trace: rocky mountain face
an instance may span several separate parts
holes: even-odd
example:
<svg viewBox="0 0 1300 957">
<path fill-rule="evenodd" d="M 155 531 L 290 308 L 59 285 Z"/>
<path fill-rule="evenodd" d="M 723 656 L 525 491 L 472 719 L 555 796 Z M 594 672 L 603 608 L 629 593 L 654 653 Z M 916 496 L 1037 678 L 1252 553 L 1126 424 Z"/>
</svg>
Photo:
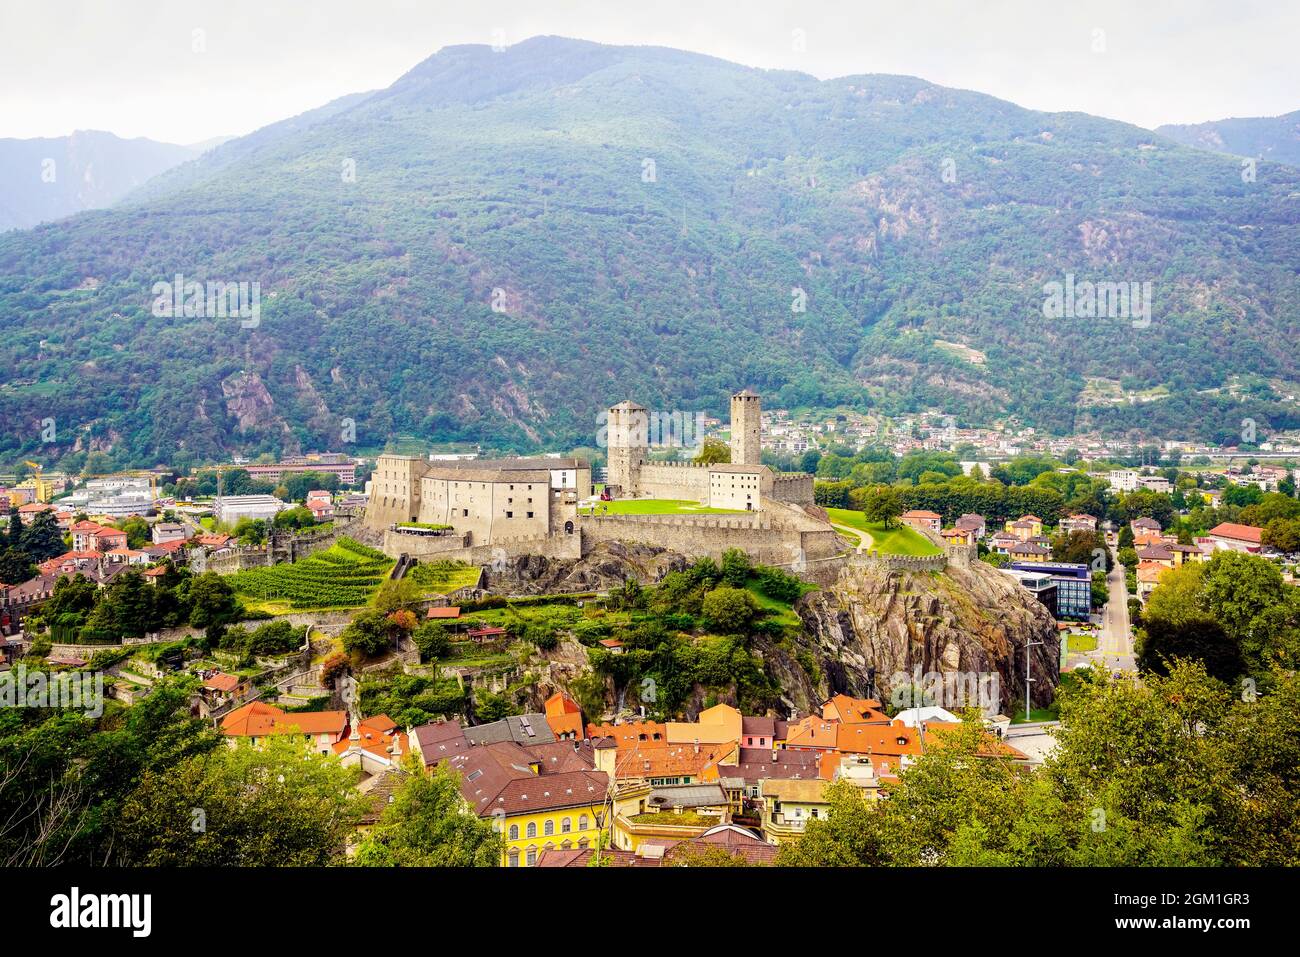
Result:
<svg viewBox="0 0 1300 957">
<path fill-rule="evenodd" d="M 796 607 L 823 675 L 815 688 L 810 681 L 799 682 L 802 667 L 788 669 L 790 705 L 804 714 L 828 695 L 840 692 L 886 700 L 910 687 L 933 688 L 987 688 L 1004 714 L 1016 699 L 1023 703 L 1025 642 L 1043 642 L 1030 650 L 1034 705 L 1047 705 L 1059 680 L 1060 639 L 1052 616 L 1011 578 L 979 560 L 968 567 L 951 566 L 943 573 L 898 572 L 872 566 L 849 565 L 831 587 L 806 595 Z M 951 710 L 959 701 L 935 701 Z"/>
<path fill-rule="evenodd" d="M 1157 128 L 1156 132 L 1182 144 L 1200 149 L 1292 165 L 1300 165 L 1300 110 L 1275 117 L 1233 118 L 1188 125 L 1166 125 Z"/>
<path fill-rule="evenodd" d="M 26 228 L 86 210 L 105 208 L 152 177 L 200 155 L 202 149 L 153 141 L 145 138 L 124 139 L 103 131 L 78 131 L 68 136 L 27 139 L 0 139 L 0 231 Z"/>
<path fill-rule="evenodd" d="M 892 571 L 873 565 L 847 565 L 831 585 L 805 595 L 794 607 L 805 627 L 795 642 L 759 638 L 754 646 L 781 687 L 787 714 L 806 715 L 832 694 L 841 693 L 886 700 L 915 684 L 922 690 L 984 694 L 995 708 L 1006 714 L 1015 701 L 1023 704 L 1025 642 L 1042 642 L 1030 649 L 1034 705 L 1047 705 L 1059 680 L 1060 640 L 1054 620 L 1044 607 L 1008 576 L 978 560 L 966 567 L 951 565 L 942 573 Z M 496 593 L 531 594 L 610 590 L 633 578 L 648 586 L 688 564 L 681 554 L 648 546 L 616 542 L 602 544 L 580 561 L 524 555 L 487 570 L 485 587 Z M 566 641 L 551 655 L 542 699 L 586 671 L 585 652 L 574 642 Z M 688 716 L 712 699 L 728 700 L 715 689 L 699 689 L 686 709 Z M 954 709 L 963 703 L 946 696 L 935 703 Z"/>
<path fill-rule="evenodd" d="M 486 568 L 483 587 L 497 594 L 532 595 L 610 590 L 621 587 L 627 579 L 634 578 L 645 585 L 657 582 L 670 572 L 684 569 L 688 563 L 685 557 L 677 553 L 637 543 L 603 542 L 580 560 L 550 558 L 536 555 L 518 556 Z"/>
</svg>

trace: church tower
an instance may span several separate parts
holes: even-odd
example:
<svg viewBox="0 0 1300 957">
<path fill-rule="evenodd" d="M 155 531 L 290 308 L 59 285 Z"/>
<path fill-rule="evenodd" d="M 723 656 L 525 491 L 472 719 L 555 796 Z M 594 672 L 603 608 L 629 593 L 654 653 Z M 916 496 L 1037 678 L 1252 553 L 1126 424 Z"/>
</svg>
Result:
<svg viewBox="0 0 1300 957">
<path fill-rule="evenodd" d="M 641 465 L 646 461 L 648 450 L 648 416 L 646 408 L 626 400 L 608 410 L 607 429 L 607 484 L 617 486 L 620 495 L 628 497 L 635 496 L 639 490 L 640 472 Z"/>
<path fill-rule="evenodd" d="M 761 461 L 761 401 L 759 395 L 747 388 L 731 396 L 731 430 L 730 447 L 732 464 L 759 465 Z"/>
</svg>

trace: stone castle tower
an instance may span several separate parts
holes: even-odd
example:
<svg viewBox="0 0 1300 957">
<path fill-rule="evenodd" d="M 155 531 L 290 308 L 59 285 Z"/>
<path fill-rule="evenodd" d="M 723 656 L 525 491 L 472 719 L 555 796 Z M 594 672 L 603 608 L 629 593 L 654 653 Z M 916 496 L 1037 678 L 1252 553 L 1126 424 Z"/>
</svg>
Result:
<svg viewBox="0 0 1300 957">
<path fill-rule="evenodd" d="M 730 408 L 731 418 L 731 430 L 730 447 L 732 464 L 757 465 L 761 464 L 761 401 L 759 395 L 747 388 L 732 395 Z"/>
<path fill-rule="evenodd" d="M 619 486 L 623 495 L 634 494 L 639 487 L 641 466 L 646 460 L 648 452 L 648 411 L 638 404 L 625 400 L 608 410 L 607 429 L 607 484 Z"/>
</svg>

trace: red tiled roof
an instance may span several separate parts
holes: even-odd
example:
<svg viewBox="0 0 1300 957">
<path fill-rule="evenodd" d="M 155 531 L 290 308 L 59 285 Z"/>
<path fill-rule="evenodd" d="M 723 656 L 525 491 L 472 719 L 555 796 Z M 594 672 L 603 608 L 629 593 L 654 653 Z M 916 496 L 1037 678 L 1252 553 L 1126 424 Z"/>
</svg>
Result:
<svg viewBox="0 0 1300 957">
<path fill-rule="evenodd" d="M 1257 527 L 1234 523 L 1225 522 L 1218 525 L 1208 532 L 1208 536 L 1217 536 L 1260 545 L 1262 529 Z"/>
</svg>

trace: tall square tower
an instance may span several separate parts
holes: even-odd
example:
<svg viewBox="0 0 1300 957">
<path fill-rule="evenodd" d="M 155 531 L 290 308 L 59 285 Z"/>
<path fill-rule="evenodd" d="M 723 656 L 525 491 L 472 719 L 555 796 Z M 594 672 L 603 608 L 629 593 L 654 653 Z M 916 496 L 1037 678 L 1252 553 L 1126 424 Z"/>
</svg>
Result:
<svg viewBox="0 0 1300 957">
<path fill-rule="evenodd" d="M 759 395 L 747 388 L 731 396 L 731 430 L 730 447 L 732 464 L 753 465 L 761 465 L 761 401 Z"/>
<path fill-rule="evenodd" d="M 633 496 L 638 493 L 641 466 L 646 460 L 648 452 L 648 414 L 645 408 L 626 399 L 608 410 L 606 428 L 608 465 L 607 470 L 607 482 L 611 485 L 617 485 L 622 495 Z"/>
</svg>

